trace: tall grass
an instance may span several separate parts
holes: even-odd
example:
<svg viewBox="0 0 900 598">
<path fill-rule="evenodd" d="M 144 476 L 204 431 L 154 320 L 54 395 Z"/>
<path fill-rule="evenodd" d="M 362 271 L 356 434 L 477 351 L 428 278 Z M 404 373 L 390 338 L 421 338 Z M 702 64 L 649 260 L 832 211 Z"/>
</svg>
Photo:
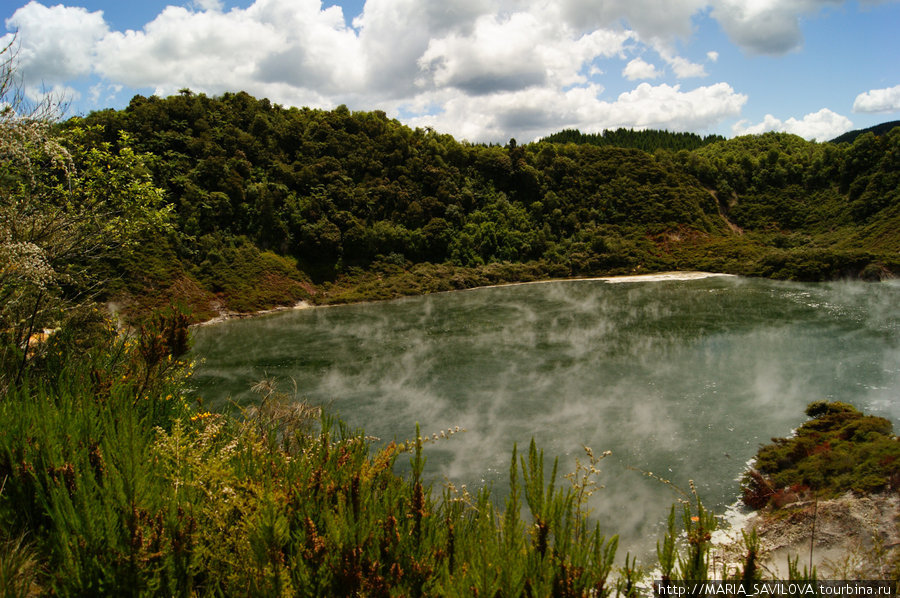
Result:
<svg viewBox="0 0 900 598">
<path fill-rule="evenodd" d="M 181 358 L 186 348 L 185 319 L 173 314 L 155 319 L 127 337 L 105 327 L 89 339 L 58 336 L 21 385 L 11 387 L 0 403 L 0 554 L 0 582 L 7 595 L 45 594 L 95 596 L 604 596 L 637 594 L 643 571 L 629 555 L 623 567 L 616 564 L 618 540 L 589 521 L 584 500 L 596 486 L 597 456 L 565 480 L 533 442 L 521 456 L 514 447 L 509 469 L 510 491 L 501 504 L 486 487 L 473 494 L 449 486 L 439 493 L 423 480 L 426 461 L 423 438 L 375 447 L 363 433 L 296 401 L 269 383 L 259 384 L 260 406 L 239 416 L 198 412 L 192 408 L 185 380 L 190 368 Z M 707 565 L 711 517 L 698 502 L 699 524 L 685 515 L 686 544 L 672 524 L 667 541 L 671 578 L 699 574 Z M 394 465 L 409 459 L 409 474 L 397 476 Z"/>
</svg>

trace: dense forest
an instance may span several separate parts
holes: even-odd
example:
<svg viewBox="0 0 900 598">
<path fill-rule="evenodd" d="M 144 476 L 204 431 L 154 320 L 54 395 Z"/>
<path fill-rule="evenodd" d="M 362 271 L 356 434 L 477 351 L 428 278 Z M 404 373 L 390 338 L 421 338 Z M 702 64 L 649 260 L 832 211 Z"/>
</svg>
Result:
<svg viewBox="0 0 900 598">
<path fill-rule="evenodd" d="M 692 488 L 662 531 L 656 560 L 642 567 L 588 517 L 587 498 L 598 486 L 600 455 L 585 448 L 586 460 L 564 479 L 533 443 L 520 453 L 512 447 L 507 497 L 449 486 L 442 492 L 424 482 L 425 448 L 438 434 L 375 446 L 369 438 L 265 379 L 256 384 L 259 405 L 240 414 L 204 412 L 192 394 L 189 323 L 225 310 L 247 311 L 303 299 L 323 303 L 470 287 L 488 282 L 694 268 L 815 281 L 848 275 L 876 279 L 898 271 L 900 131 L 862 134 L 850 144 L 814 144 L 781 133 L 714 141 L 687 150 L 682 134 L 615 132 L 612 144 L 543 141 L 499 147 L 464 143 L 431 130 L 410 129 L 380 113 L 283 108 L 240 92 L 212 98 L 187 92 L 166 99 L 135 97 L 128 108 L 52 123 L 5 104 L 13 77 L 0 62 L 0 429 L 0 592 L 4 595 L 207 596 L 636 596 L 652 570 L 664 584 L 706 579 L 713 561 L 710 538 L 718 522 Z M 804 446 L 830 439 L 816 434 L 880 433 L 847 487 L 872 491 L 896 486 L 896 439 L 889 428 L 835 404 L 813 407 Z M 761 577 L 759 539 L 748 534 L 734 567 L 721 576 L 749 584 Z M 760 481 L 783 484 L 781 457 L 794 449 L 783 443 L 761 454 Z M 807 460 L 787 463 L 814 490 L 821 486 Z M 796 559 L 789 568 L 790 579 L 814 579 L 815 571 L 799 570 Z M 884 576 L 894 581 L 899 566 L 894 558 Z M 408 475 L 395 474 L 395 463 L 409 461 Z M 770 495 L 750 488 L 761 502 Z M 126 318 L 113 318 L 103 303 Z"/>
<path fill-rule="evenodd" d="M 651 152 L 657 149 L 678 150 L 693 150 L 713 142 L 726 140 L 723 136 L 715 135 L 701 136 L 693 133 L 652 130 L 636 130 L 620 128 L 615 130 L 606 130 L 598 134 L 585 134 L 576 129 L 566 129 L 543 138 L 544 142 L 562 143 L 589 144 L 601 146 L 611 146 L 633 148 Z"/>
<path fill-rule="evenodd" d="M 894 128 L 900 125 L 900 121 L 889 121 L 863 129 L 852 130 L 837 137 L 830 141 L 833 143 L 852 143 L 857 137 L 870 132 L 877 136 L 883 135 L 889 132 Z"/>
<path fill-rule="evenodd" d="M 431 130 L 411 129 L 379 112 L 285 108 L 240 92 L 213 98 L 186 91 L 167 99 L 136 96 L 126 109 L 97 112 L 62 123 L 63 132 L 79 130 L 84 143 L 120 145 L 124 140 L 141 157 L 175 216 L 175 226 L 166 237 L 156 237 L 131 262 L 118 265 L 132 297 L 146 297 L 148 289 L 179 295 L 204 314 L 211 300 L 228 309 L 247 310 L 304 298 L 326 301 L 378 298 L 510 280 L 683 269 L 699 269 L 814 281 L 855 275 L 874 280 L 897 270 L 900 245 L 898 191 L 900 132 L 861 135 L 851 144 L 815 143 L 777 132 L 728 140 L 682 133 L 610 131 L 595 136 L 566 131 L 535 143 L 492 146 L 466 143 Z"/>
</svg>

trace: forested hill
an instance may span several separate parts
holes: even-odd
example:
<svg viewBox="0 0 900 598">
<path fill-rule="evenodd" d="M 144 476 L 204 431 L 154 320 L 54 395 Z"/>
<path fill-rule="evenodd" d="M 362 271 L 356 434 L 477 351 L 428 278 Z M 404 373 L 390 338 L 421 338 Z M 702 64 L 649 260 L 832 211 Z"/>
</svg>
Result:
<svg viewBox="0 0 900 598">
<path fill-rule="evenodd" d="M 713 142 L 726 140 L 723 136 L 715 135 L 701 136 L 693 133 L 652 130 L 636 130 L 620 128 L 615 130 L 605 130 L 601 133 L 591 134 L 585 134 L 576 129 L 566 129 L 543 138 L 543 142 L 587 144 L 602 146 L 613 146 L 639 149 L 650 152 L 660 149 L 673 150 L 693 150 Z"/>
<path fill-rule="evenodd" d="M 883 135 L 888 133 L 896 127 L 900 126 L 900 121 L 892 121 L 883 123 L 864 129 L 856 130 L 845 133 L 830 141 L 833 143 L 851 143 L 856 140 L 859 136 L 870 132 L 877 136 Z"/>
<path fill-rule="evenodd" d="M 898 270 L 900 242 L 900 128 L 885 136 L 862 135 L 851 145 L 819 144 L 781 133 L 724 140 L 657 132 L 617 133 L 611 137 L 682 139 L 702 144 L 694 150 L 656 148 L 651 153 L 614 144 L 542 142 L 504 147 L 469 144 L 431 130 L 411 129 L 379 112 L 284 108 L 239 92 L 214 98 L 186 92 L 166 99 L 136 96 L 126 109 L 101 111 L 63 124 L 65 128 L 91 128 L 88 138 L 120 145 L 123 131 L 174 208 L 177 226 L 167 239 L 149 239 L 138 258 L 114 266 L 126 276 L 116 293 L 184 298 L 202 311 L 212 301 L 225 308 L 246 310 L 303 298 L 325 301 L 394 296 L 508 280 L 679 269 L 702 269 L 773 277 L 818 280 L 846 276 L 878 277 Z"/>
</svg>

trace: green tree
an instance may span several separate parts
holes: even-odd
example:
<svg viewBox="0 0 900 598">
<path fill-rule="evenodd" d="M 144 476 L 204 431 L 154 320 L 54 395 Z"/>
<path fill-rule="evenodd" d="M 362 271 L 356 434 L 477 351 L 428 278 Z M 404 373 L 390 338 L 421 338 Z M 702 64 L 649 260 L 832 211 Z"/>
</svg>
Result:
<svg viewBox="0 0 900 598">
<path fill-rule="evenodd" d="M 0 377 L 0 390 L 12 381 L 19 381 L 35 351 L 32 341 L 36 332 L 55 327 L 103 290 L 105 277 L 102 261 L 128 253 L 145 231 L 167 226 L 168 210 L 162 207 L 162 193 L 153 185 L 140 157 L 130 148 L 127 135 L 121 135 L 118 144 L 88 142 L 93 132 L 75 125 L 62 134 L 54 133 L 49 113 L 29 111 L 26 115 L 16 111 L 22 105 L 12 100 L 0 115 Z M 16 94 L 14 60 L 0 61 L 0 104 Z"/>
</svg>

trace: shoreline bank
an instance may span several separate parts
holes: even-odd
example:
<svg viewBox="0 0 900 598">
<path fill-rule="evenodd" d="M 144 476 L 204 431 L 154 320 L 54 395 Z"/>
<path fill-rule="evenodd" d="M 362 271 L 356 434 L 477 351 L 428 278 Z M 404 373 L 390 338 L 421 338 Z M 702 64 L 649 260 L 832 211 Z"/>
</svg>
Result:
<svg viewBox="0 0 900 598">
<path fill-rule="evenodd" d="M 798 569 L 814 566 L 820 579 L 881 579 L 887 577 L 900 558 L 900 496 L 891 492 L 863 495 L 850 493 L 828 500 L 798 502 L 773 511 L 765 510 L 739 514 L 727 520 L 730 526 L 715 532 L 711 554 L 716 577 L 739 566 L 746 552 L 742 535 L 755 529 L 760 542 L 760 566 L 765 577 L 773 579 L 788 579 L 788 558 L 798 559 Z"/>
<path fill-rule="evenodd" d="M 553 278 L 549 279 L 475 286 L 467 288 L 442 291 L 427 294 L 432 294 L 477 291 L 485 289 L 527 285 L 566 282 L 602 281 L 612 284 L 639 282 L 655 282 L 696 280 L 714 277 L 738 277 L 734 274 L 697 271 L 668 271 L 659 273 L 645 274 L 568 278 Z M 210 319 L 195 323 L 191 327 L 202 327 L 215 325 L 236 319 L 244 319 L 274 314 L 282 312 L 343 305 L 354 305 L 395 300 L 403 297 L 395 297 L 390 299 L 374 299 L 350 302 L 317 304 L 302 300 L 290 306 L 277 306 L 272 308 L 250 312 L 241 312 L 220 310 L 218 315 Z M 406 297 L 421 296 L 423 295 L 406 295 Z"/>
<path fill-rule="evenodd" d="M 268 309 L 251 312 L 220 311 L 218 315 L 208 320 L 204 320 L 191 325 L 191 327 L 204 327 L 219 324 L 236 319 L 246 319 L 289 311 L 308 309 L 315 307 L 325 307 L 312 304 L 304 300 L 300 300 L 292 306 L 278 306 Z"/>
</svg>

